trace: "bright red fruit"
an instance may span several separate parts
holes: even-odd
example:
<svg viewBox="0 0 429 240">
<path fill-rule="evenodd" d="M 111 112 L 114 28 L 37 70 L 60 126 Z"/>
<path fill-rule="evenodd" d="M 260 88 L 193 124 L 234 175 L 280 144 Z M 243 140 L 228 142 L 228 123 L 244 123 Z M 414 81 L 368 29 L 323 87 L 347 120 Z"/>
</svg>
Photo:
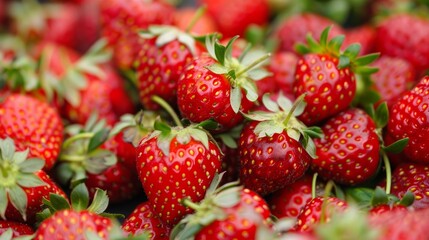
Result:
<svg viewBox="0 0 429 240">
<path fill-rule="evenodd" d="M 0 220 L 0 236 L 10 229 L 12 232 L 12 239 L 21 236 L 27 235 L 31 235 L 35 232 L 34 231 L 29 225 L 25 224 L 19 222 L 7 221 Z"/>
<path fill-rule="evenodd" d="M 193 19 L 198 9 L 191 7 L 178 8 L 174 13 L 174 25 L 180 29 L 184 31 L 188 30 L 189 25 Z M 217 31 L 217 27 L 215 22 L 212 16 L 206 13 L 205 12 L 198 20 L 195 24 L 188 32 L 199 35 L 209 34 Z"/>
<path fill-rule="evenodd" d="M 349 46 L 350 44 L 357 43 L 361 45 L 361 50 L 360 54 L 364 55 L 365 54 L 369 54 L 373 52 L 375 47 L 376 35 L 376 33 L 375 28 L 369 25 L 363 25 L 358 27 L 350 29 L 347 29 L 344 34 L 345 34 L 345 39 L 344 46 Z"/>
</svg>

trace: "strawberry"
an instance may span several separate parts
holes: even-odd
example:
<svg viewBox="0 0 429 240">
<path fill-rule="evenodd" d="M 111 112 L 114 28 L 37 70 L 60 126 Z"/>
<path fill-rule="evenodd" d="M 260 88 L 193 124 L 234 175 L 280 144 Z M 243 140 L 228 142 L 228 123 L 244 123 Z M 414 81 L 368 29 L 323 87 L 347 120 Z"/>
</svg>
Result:
<svg viewBox="0 0 429 240">
<path fill-rule="evenodd" d="M 146 1 L 136 0 L 132 0 L 125 2 L 121 0 L 107 0 L 101 2 L 100 8 L 102 36 L 107 38 L 110 46 L 114 48 L 114 61 L 117 67 L 126 70 L 134 67 L 133 64 L 138 55 L 139 47 L 139 40 L 138 31 L 146 28 L 153 24 L 173 24 L 174 9 L 169 5 L 161 1 L 152 0 Z"/>
<path fill-rule="evenodd" d="M 415 68 L 418 74 L 421 74 L 429 68 L 429 41 L 426 36 L 429 34 L 429 20 L 424 19 L 410 14 L 396 14 L 385 19 L 377 25 L 376 50 L 381 52 L 382 55 L 403 58 L 412 64 Z"/>
<path fill-rule="evenodd" d="M 187 30 L 194 19 L 195 15 L 198 14 L 199 9 L 192 7 L 184 7 L 177 9 L 174 13 L 174 22 L 173 24 L 183 31 Z M 193 26 L 189 30 L 190 33 L 201 35 L 208 34 L 215 32 L 217 32 L 217 27 L 215 22 L 212 16 L 206 13 L 204 13 Z"/>
<path fill-rule="evenodd" d="M 0 139 L 0 170 L 2 174 L 0 178 L 0 216 L 2 219 L 27 223 L 31 225 L 35 223 L 35 214 L 41 210 L 43 198 L 48 197 L 51 192 L 65 196 L 64 192 L 58 187 L 42 169 L 44 165 L 44 161 L 36 158 L 28 158 L 29 153 L 29 149 L 22 151 L 17 151 L 14 141 L 10 138 Z"/>
<path fill-rule="evenodd" d="M 172 105 L 176 105 L 177 93 L 177 83 L 180 75 L 193 58 L 197 53 L 197 44 L 193 37 L 187 33 L 183 32 L 176 28 L 169 26 L 150 26 L 146 32 L 139 34 L 143 37 L 141 41 L 141 50 L 136 60 L 138 84 L 140 100 L 144 107 L 149 110 L 155 110 L 159 108 L 157 104 L 151 101 L 151 97 L 155 95 L 159 96 Z"/>
<path fill-rule="evenodd" d="M 177 87 L 177 101 L 179 109 L 183 116 L 193 122 L 201 122 L 210 119 L 212 119 L 221 125 L 220 131 L 224 131 L 232 128 L 241 122 L 243 118 L 239 111 L 246 112 L 253 106 L 253 102 L 258 99 L 257 90 L 254 81 L 262 79 L 268 75 L 266 71 L 258 68 L 270 55 L 263 55 L 258 51 L 245 53 L 240 57 L 241 61 L 232 56 L 234 38 L 225 46 L 219 44 L 215 36 L 206 38 L 206 44 L 209 54 L 202 54 L 201 56 L 194 58 L 184 71 L 179 79 Z"/>
<path fill-rule="evenodd" d="M 387 128 L 387 133 L 389 134 L 393 141 L 404 138 L 408 138 L 409 140 L 408 145 L 404 148 L 403 153 L 407 158 L 410 161 L 426 164 L 429 163 L 429 152 L 427 148 L 427 131 L 429 124 L 428 119 L 428 113 L 426 109 L 429 103 L 429 97 L 428 93 L 429 89 L 429 76 L 427 76 L 422 78 L 418 84 L 410 91 L 406 92 L 392 107 L 390 110 L 390 116 Z"/>
<path fill-rule="evenodd" d="M 207 11 L 214 19 L 221 34 L 225 37 L 232 37 L 236 35 L 244 36 L 246 29 L 251 25 L 256 25 L 263 26 L 268 23 L 269 9 L 267 1 L 263 0 L 256 0 L 252 1 L 242 0 L 199 0 L 199 4 L 207 6 Z M 248 14 L 250 12 L 253 14 Z"/>
<path fill-rule="evenodd" d="M 291 52 L 279 52 L 274 54 L 273 55 L 271 61 L 268 67 L 268 71 L 272 73 L 272 76 L 268 77 L 269 78 L 276 83 L 277 88 L 275 90 L 280 91 L 290 99 L 294 99 L 288 97 L 294 97 L 293 90 L 293 84 L 295 80 L 295 68 L 298 61 L 298 57 Z"/>
<path fill-rule="evenodd" d="M 205 199 L 198 204 L 190 202 L 188 198 L 183 201 L 183 204 L 188 205 L 197 211 L 179 222 L 172 232 L 171 239 L 185 239 L 192 238 L 196 240 L 207 239 L 256 239 L 257 229 L 261 226 L 269 226 L 270 211 L 264 199 L 256 193 L 248 189 L 238 186 L 236 181 L 216 188 L 222 179 L 217 175 L 207 192 Z"/>
<path fill-rule="evenodd" d="M 255 191 L 262 195 L 265 195 L 280 189 L 302 177 L 310 165 L 312 158 L 315 158 L 315 152 L 314 143 L 310 137 L 319 137 L 320 129 L 316 128 L 308 128 L 295 117 L 302 113 L 305 106 L 305 102 L 303 102 L 303 96 L 298 99 L 294 105 L 288 99 L 281 95 L 278 98 L 277 102 L 272 101 L 266 94 L 263 99 L 264 104 L 269 111 L 262 111 L 246 114 L 246 116 L 250 121 L 243 128 L 239 141 L 240 161 L 241 165 L 240 174 L 240 179 L 245 187 Z"/>
<path fill-rule="evenodd" d="M 201 125 L 191 125 L 185 128 L 180 126 L 171 128 L 164 123 L 157 121 L 155 124 L 155 131 L 141 141 L 137 149 L 137 168 L 139 176 L 145 192 L 150 202 L 152 209 L 163 222 L 171 226 L 177 223 L 182 218 L 193 210 L 182 206 L 179 202 L 184 198 L 189 198 L 193 201 L 197 202 L 203 199 L 204 195 L 210 184 L 214 176 L 221 169 L 221 152 L 217 145 L 201 127 Z"/>
<path fill-rule="evenodd" d="M 283 20 L 279 25 L 274 34 L 279 42 L 279 51 L 284 51 L 291 52 L 295 51 L 294 46 L 299 43 L 305 43 L 307 35 L 310 34 L 314 36 L 320 36 L 324 29 L 329 26 L 333 26 L 329 36 L 331 38 L 344 33 L 344 30 L 337 24 L 331 20 L 316 14 L 312 13 L 304 13 L 302 14 L 297 14 Z"/>
<path fill-rule="evenodd" d="M 41 158 L 45 160 L 44 170 L 48 170 L 52 168 L 57 160 L 63 139 L 63 124 L 59 115 L 55 109 L 44 102 L 27 95 L 6 93 L 1 96 L 0 105 L 0 116 L 1 120 L 0 127 L 0 138 L 11 137 L 15 142 L 16 148 L 21 151 L 29 148 L 29 156 Z M 28 109 L 32 110 L 30 113 Z"/>
<path fill-rule="evenodd" d="M 9 238 L 6 237 L 6 239 L 12 239 L 20 236 L 31 235 L 35 232 L 34 231 L 29 225 L 18 222 L 10 221 L 6 221 L 0 220 L 0 236 L 7 236 L 4 234 L 10 234 L 11 237 Z"/>
<path fill-rule="evenodd" d="M 154 240 L 168 240 L 171 230 L 169 226 L 165 224 L 160 220 L 155 212 L 153 212 L 148 201 L 140 204 L 136 207 L 133 211 L 124 221 L 122 225 L 122 229 L 127 233 L 132 235 L 141 233 L 145 231 L 149 232 L 150 238 L 147 239 Z"/>
<path fill-rule="evenodd" d="M 380 101 L 386 101 L 390 109 L 393 105 L 401 95 L 411 88 L 415 83 L 416 72 L 414 68 L 410 63 L 405 60 L 399 58 L 384 56 L 382 56 L 371 65 L 379 69 L 378 72 L 374 73 L 371 77 L 374 84 L 373 87 L 379 92 L 381 97 Z"/>
<path fill-rule="evenodd" d="M 319 174 L 322 178 L 333 180 L 338 183 L 348 185 L 354 185 L 362 183 L 368 180 L 376 174 L 380 163 L 380 144 L 376 129 L 376 125 L 369 115 L 357 108 L 351 108 L 331 118 L 321 127 L 324 134 L 323 138 L 315 140 L 317 158 L 312 161 L 311 168 Z"/>
<path fill-rule="evenodd" d="M 328 41 L 328 37 L 330 30 L 329 26 L 322 32 L 319 43 L 310 36 L 307 38 L 308 46 L 298 45 L 297 49 L 302 55 L 298 61 L 296 68 L 295 76 L 296 80 L 293 89 L 296 97 L 306 93 L 305 99 L 308 104 L 305 111 L 299 118 L 307 125 L 317 123 L 330 117 L 348 108 L 355 96 L 356 90 L 356 73 L 367 75 L 376 71 L 376 69 L 365 66 L 375 60 L 379 54 L 373 54 L 362 56 L 358 56 L 360 49 L 360 44 L 353 44 L 347 47 L 345 51 L 339 51 L 344 39 L 344 35 L 339 35 Z"/>
<path fill-rule="evenodd" d="M 391 193 L 399 198 L 403 198 L 408 192 L 413 192 L 415 199 L 411 206 L 415 209 L 424 209 L 429 207 L 429 193 L 428 195 L 429 187 L 429 167 L 424 165 L 415 164 L 409 163 L 403 163 L 396 167 L 392 175 L 392 188 Z"/>
<path fill-rule="evenodd" d="M 360 54 L 365 55 L 365 54 L 369 54 L 373 52 L 375 45 L 376 37 L 376 33 L 375 28 L 369 25 L 363 25 L 358 27 L 350 29 L 347 29 L 344 34 L 345 34 L 344 46 L 349 46 L 350 44 L 357 43 L 361 45 L 361 50 Z"/>
</svg>

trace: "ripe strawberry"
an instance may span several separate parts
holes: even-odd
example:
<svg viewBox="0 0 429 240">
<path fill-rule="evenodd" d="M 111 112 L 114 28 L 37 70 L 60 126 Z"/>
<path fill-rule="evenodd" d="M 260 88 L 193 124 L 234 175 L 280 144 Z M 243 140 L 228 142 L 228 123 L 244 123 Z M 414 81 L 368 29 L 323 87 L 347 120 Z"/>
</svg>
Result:
<svg viewBox="0 0 429 240">
<path fill-rule="evenodd" d="M 429 116 L 426 110 L 429 105 L 429 97 L 428 93 L 429 89 L 429 76 L 427 76 L 422 78 L 420 82 L 410 91 L 406 92 L 392 107 L 390 110 L 390 116 L 387 128 L 387 133 L 391 136 L 393 141 L 404 138 L 408 138 L 409 140 L 408 145 L 404 148 L 403 153 L 410 161 L 426 164 L 429 163 L 429 152 L 427 146 L 428 145 L 427 136 L 429 123 L 427 119 Z"/>
<path fill-rule="evenodd" d="M 321 221 L 325 222 L 329 222 L 330 216 L 334 213 L 340 211 L 344 211 L 348 206 L 347 202 L 337 198 L 333 197 L 328 197 L 325 201 L 323 197 L 315 197 L 306 204 L 301 210 L 297 218 L 298 220 L 296 224 L 293 229 L 295 231 L 302 232 L 309 231 L 313 231 L 314 225 Z M 325 208 L 323 208 L 323 204 L 326 204 Z"/>
<path fill-rule="evenodd" d="M 377 27 L 376 50 L 381 52 L 382 55 L 403 58 L 412 64 L 415 68 L 418 74 L 421 74 L 429 68 L 429 41 L 427 37 L 429 33 L 429 21 L 410 14 L 397 14 L 389 17 L 382 21 Z"/>
<path fill-rule="evenodd" d="M 127 233 L 132 234 L 130 235 L 139 234 L 145 232 L 149 232 L 150 238 L 147 239 L 154 240 L 168 240 L 170 235 L 171 230 L 169 226 L 163 223 L 158 217 L 156 213 L 152 211 L 149 202 L 143 202 L 136 207 L 133 211 L 124 221 L 122 225 L 122 229 Z"/>
<path fill-rule="evenodd" d="M 201 122 L 207 120 L 212 119 L 221 125 L 221 131 L 231 129 L 243 120 L 243 118 L 239 111 L 246 112 L 253 106 L 253 102 L 258 99 L 257 90 L 254 81 L 262 79 L 268 75 L 266 71 L 258 68 L 266 59 L 270 55 L 263 55 L 259 52 L 244 53 L 245 55 L 240 57 L 241 61 L 232 56 L 234 38 L 225 46 L 219 44 L 215 36 L 206 38 L 206 44 L 209 54 L 203 54 L 192 61 L 184 71 L 179 79 L 177 88 L 178 104 L 179 109 L 183 116 L 193 122 Z"/>
<path fill-rule="evenodd" d="M 192 210 L 183 206 L 178 203 L 184 198 L 189 198 L 193 201 L 197 202 L 203 199 L 204 195 L 214 176 L 221 169 L 221 154 L 220 150 L 216 144 L 200 126 L 177 127 L 171 128 L 165 124 L 160 122 L 156 122 L 154 132 L 143 139 L 137 149 L 137 168 L 139 176 L 146 194 L 150 202 L 153 211 L 156 212 L 162 221 L 170 226 L 175 224 L 188 213 Z"/>
<path fill-rule="evenodd" d="M 29 156 L 41 158 L 45 160 L 44 170 L 48 170 L 52 168 L 57 160 L 63 139 L 63 124 L 59 115 L 55 109 L 44 102 L 27 95 L 6 93 L 1 96 L 0 105 L 0 116 L 1 120 L 0 127 L 0 138 L 4 138 L 8 137 L 13 138 L 17 149 L 22 151 L 29 148 Z M 31 108 L 31 112 L 27 111 Z"/>
<path fill-rule="evenodd" d="M 362 26 L 346 30 L 344 34 L 345 34 L 345 37 L 344 46 L 349 46 L 350 44 L 357 43 L 361 45 L 361 50 L 360 54 L 365 55 L 365 54 L 369 54 L 373 52 L 375 46 L 376 36 L 376 32 L 374 28 L 372 26 L 368 25 L 362 25 Z"/>
<path fill-rule="evenodd" d="M 18 222 L 10 221 L 6 221 L 0 220 L 0 236 L 7 236 L 4 234 L 10 234 L 11 238 L 10 239 L 12 239 L 20 236 L 31 235 L 35 232 L 34 231 L 29 225 Z M 9 238 L 6 237 L 6 239 L 9 239 Z"/>
<path fill-rule="evenodd" d="M 151 0 L 147 1 L 135 0 L 126 1 L 118 0 L 107 0 L 105 1 L 101 1 L 100 12 L 101 10 L 101 21 L 102 35 L 108 39 L 109 45 L 113 47 L 114 51 L 114 61 L 117 67 L 125 70 L 133 68 L 133 64 L 138 55 L 139 47 L 139 40 L 138 31 L 145 29 L 150 25 L 155 24 L 173 24 L 174 9 L 169 5 L 161 1 Z"/>
<path fill-rule="evenodd" d="M 407 192 L 412 192 L 414 195 L 414 201 L 411 206 L 415 209 L 424 209 L 429 207 L 429 167 L 425 165 L 414 164 L 408 163 L 403 163 L 396 167 L 392 175 L 392 188 L 391 193 L 399 198 L 403 198 Z"/>
<path fill-rule="evenodd" d="M 177 9 L 174 13 L 174 25 L 180 29 L 184 31 L 188 30 L 189 26 L 198 12 L 198 9 L 193 7 L 186 7 Z M 208 34 L 215 32 L 217 32 L 217 27 L 215 22 L 212 16 L 206 13 L 205 12 L 198 20 L 189 30 L 190 33 L 201 35 Z"/>
<path fill-rule="evenodd" d="M 382 56 L 371 65 L 379 69 L 378 72 L 374 73 L 371 77 L 374 84 L 373 87 L 379 92 L 381 97 L 380 101 L 386 101 L 389 107 L 392 107 L 399 97 L 408 90 L 415 84 L 415 79 L 416 73 L 414 67 L 410 63 L 405 60 L 399 58 L 384 56 Z"/>
<path fill-rule="evenodd" d="M 312 161 L 311 168 L 323 178 L 327 180 L 332 180 L 338 183 L 348 185 L 355 185 L 360 184 L 368 180 L 376 174 L 380 163 L 380 144 L 376 129 L 376 125 L 369 115 L 362 110 L 357 108 L 351 108 L 331 118 L 321 127 L 324 134 L 323 138 L 315 140 L 317 158 Z"/>
<path fill-rule="evenodd" d="M 152 96 L 157 95 L 166 101 L 171 105 L 176 105 L 177 94 L 177 83 L 180 75 L 193 58 L 197 53 L 197 44 L 194 38 L 190 35 L 174 27 L 168 26 L 150 26 L 146 32 L 142 34 L 143 38 L 140 42 L 141 46 L 141 50 L 136 60 L 138 84 L 140 100 L 146 110 L 155 110 L 160 107 L 150 99 Z"/>
<path fill-rule="evenodd" d="M 320 129 L 316 128 L 308 128 L 299 121 L 296 117 L 301 113 L 305 106 L 302 95 L 293 106 L 291 101 L 281 95 L 276 102 L 272 101 L 266 94 L 263 99 L 264 105 L 270 111 L 264 111 L 246 114 L 246 118 L 252 120 L 244 126 L 239 141 L 240 161 L 241 165 L 240 174 L 240 180 L 245 187 L 255 191 L 262 195 L 265 195 L 280 189 L 302 177 L 310 165 L 311 159 L 315 157 L 315 151 L 314 144 L 311 137 L 319 137 Z"/>
<path fill-rule="evenodd" d="M 207 11 L 214 19 L 221 34 L 225 37 L 232 37 L 236 35 L 244 36 L 246 29 L 251 25 L 265 26 L 268 22 L 269 14 L 269 9 L 267 1 L 263 0 L 256 0 L 252 1 L 242 0 L 199 0 L 199 4 L 207 6 Z"/>
<path fill-rule="evenodd" d="M 305 43 L 307 35 L 310 34 L 314 36 L 320 36 L 323 31 L 326 27 L 333 26 L 329 36 L 331 38 L 344 33 L 344 31 L 339 25 L 328 19 L 319 15 L 311 13 L 304 13 L 300 14 L 294 15 L 289 18 L 285 19 L 278 27 L 275 33 L 275 37 L 278 38 L 279 44 L 279 51 L 294 52 L 295 50 L 294 46 L 299 43 Z"/>
<path fill-rule="evenodd" d="M 304 112 L 299 119 L 308 125 L 317 123 L 330 117 L 348 108 L 355 96 L 356 90 L 356 80 L 355 74 L 359 73 L 367 75 L 376 71 L 376 69 L 364 66 L 375 60 L 379 54 L 373 54 L 362 56 L 358 56 L 360 49 L 359 44 L 353 44 L 347 47 L 345 51 L 339 51 L 344 39 L 344 35 L 339 35 L 328 41 L 329 27 L 322 32 L 319 43 L 310 36 L 308 38 L 308 47 L 303 45 L 298 45 L 297 50 L 303 54 L 298 61 L 296 68 L 295 76 L 296 80 L 293 89 L 296 97 L 306 93 L 305 99 L 308 104 Z"/>
<path fill-rule="evenodd" d="M 273 55 L 271 61 L 268 67 L 268 71 L 272 73 L 272 76 L 268 77 L 272 79 L 276 84 L 277 88 L 275 90 L 280 91 L 290 99 L 294 98 L 293 89 L 293 84 L 295 80 L 295 71 L 296 65 L 298 61 L 298 57 L 291 52 L 279 52 L 274 54 Z"/>
<path fill-rule="evenodd" d="M 31 225 L 35 223 L 35 214 L 41 210 L 43 198 L 47 198 L 51 192 L 65 196 L 64 192 L 58 187 L 42 169 L 44 165 L 44 161 L 36 158 L 28 158 L 29 149 L 22 151 L 17 151 L 14 141 L 10 138 L 0 139 L 0 170 L 2 174 L 0 178 L 0 217 L 5 220 L 23 222 L 27 223 Z"/>
<path fill-rule="evenodd" d="M 261 226 L 268 226 L 269 222 L 270 212 L 266 203 L 263 198 L 256 193 L 248 189 L 237 186 L 237 182 L 230 183 L 217 188 L 221 179 L 217 177 L 207 191 L 205 199 L 198 204 L 189 202 L 189 198 L 184 200 L 184 204 L 194 208 L 196 212 L 188 216 L 179 223 L 172 232 L 171 239 L 185 239 L 192 238 L 196 240 L 209 239 L 256 239 L 257 229 Z"/>
</svg>

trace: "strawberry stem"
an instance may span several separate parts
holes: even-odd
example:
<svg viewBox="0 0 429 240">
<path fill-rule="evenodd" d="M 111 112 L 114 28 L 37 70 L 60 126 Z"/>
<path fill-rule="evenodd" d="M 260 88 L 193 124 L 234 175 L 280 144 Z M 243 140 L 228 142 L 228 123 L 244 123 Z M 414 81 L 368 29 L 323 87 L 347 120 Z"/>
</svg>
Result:
<svg viewBox="0 0 429 240">
<path fill-rule="evenodd" d="M 188 33 L 189 33 L 198 21 L 204 14 L 205 13 L 207 8 L 206 6 L 201 6 L 203 7 L 198 8 L 191 20 L 188 26 L 186 27 L 185 32 Z"/>
<path fill-rule="evenodd" d="M 194 210 L 196 210 L 200 209 L 200 206 L 197 204 L 193 202 L 188 198 L 184 198 L 181 200 L 181 204 Z"/>
<path fill-rule="evenodd" d="M 263 56 L 246 67 L 235 74 L 237 78 L 243 74 L 251 70 L 256 67 L 263 62 L 268 59 L 271 55 L 271 53 L 267 53 L 267 54 Z"/>
<path fill-rule="evenodd" d="M 318 173 L 314 173 L 312 180 L 312 186 L 311 197 L 314 198 L 316 197 L 316 189 L 317 181 Z"/>
<path fill-rule="evenodd" d="M 386 194 L 390 194 L 391 190 L 391 184 L 392 172 L 390 162 L 387 155 L 384 151 L 382 151 L 382 155 L 384 166 L 385 164 L 386 178 Z"/>
<path fill-rule="evenodd" d="M 299 96 L 296 100 L 291 109 L 288 113 L 288 115 L 287 115 L 285 120 L 283 121 L 284 125 L 288 125 L 287 124 L 292 116 L 296 109 L 301 103 L 301 102 L 305 100 L 304 99 L 306 95 L 304 94 L 303 94 Z"/>
<path fill-rule="evenodd" d="M 320 222 L 323 223 L 326 221 L 326 210 L 328 202 L 328 198 L 332 190 L 335 185 L 335 184 L 331 179 L 326 185 L 323 200 L 322 207 L 321 211 Z"/>
<path fill-rule="evenodd" d="M 174 110 L 165 100 L 160 97 L 156 95 L 155 95 L 151 97 L 152 101 L 153 101 L 161 106 L 164 110 L 168 112 L 168 113 L 173 119 L 176 125 L 180 127 L 184 127 L 183 126 L 178 116 Z"/>
<path fill-rule="evenodd" d="M 87 158 L 86 156 L 72 155 L 67 155 L 64 154 L 60 155 L 60 157 L 61 161 L 76 162 L 82 162 Z"/>
<path fill-rule="evenodd" d="M 83 139 L 89 139 L 93 137 L 95 133 L 89 132 L 87 133 L 81 133 L 73 136 L 65 140 L 63 144 L 62 148 L 65 149 L 69 147 L 69 145 L 78 140 Z"/>
</svg>

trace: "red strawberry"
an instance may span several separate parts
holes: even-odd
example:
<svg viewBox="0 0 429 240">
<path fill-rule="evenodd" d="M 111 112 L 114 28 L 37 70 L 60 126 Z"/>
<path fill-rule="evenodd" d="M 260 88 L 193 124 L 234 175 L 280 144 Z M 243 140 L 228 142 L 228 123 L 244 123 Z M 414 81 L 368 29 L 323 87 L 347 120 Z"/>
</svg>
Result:
<svg viewBox="0 0 429 240">
<path fill-rule="evenodd" d="M 48 197 L 51 192 L 65 196 L 64 192 L 58 187 L 42 169 L 44 165 L 44 160 L 33 158 L 28 158 L 29 150 L 21 151 L 17 151 L 15 144 L 11 138 L 0 139 L 0 169 L 2 173 L 0 184 L 0 210 L 0 217 L 5 220 L 24 222 L 30 224 L 35 224 L 35 216 L 42 208 L 42 199 Z"/>
<path fill-rule="evenodd" d="M 253 106 L 252 102 L 257 100 L 258 96 L 254 80 L 258 80 L 267 76 L 267 71 L 258 68 L 269 55 L 264 55 L 260 52 L 250 52 L 241 57 L 241 62 L 236 58 L 232 56 L 232 46 L 235 39 L 231 40 L 226 47 L 218 43 L 215 37 L 208 37 L 206 43 L 208 51 L 210 55 L 204 54 L 195 58 L 188 66 L 182 74 L 178 82 L 177 91 L 179 109 L 183 116 L 193 122 L 201 122 L 210 119 L 212 119 L 221 125 L 221 131 L 228 130 L 235 126 L 243 120 L 243 118 L 239 111 L 246 112 Z"/>
<path fill-rule="evenodd" d="M 174 25 L 180 29 L 186 31 L 191 23 L 194 17 L 198 12 L 198 8 L 188 7 L 176 9 L 174 13 Z M 200 35 L 209 34 L 217 31 L 217 27 L 215 22 L 212 16 L 206 13 L 205 12 L 198 20 L 195 24 L 189 31 L 189 32 Z"/>
<path fill-rule="evenodd" d="M 101 0 L 84 0 L 80 2 L 76 1 L 78 5 L 79 9 L 79 20 L 78 18 L 79 33 L 75 37 L 75 48 L 80 52 L 86 52 L 100 37 L 101 32 L 100 31 L 100 6 Z"/>
<path fill-rule="evenodd" d="M 122 229 L 127 233 L 134 235 L 135 234 L 139 234 L 145 232 L 149 232 L 150 238 L 147 239 L 154 240 L 168 240 L 171 230 L 169 226 L 161 222 L 156 213 L 152 212 L 149 202 L 143 202 L 137 206 L 134 210 L 124 221 L 122 225 Z"/>
<path fill-rule="evenodd" d="M 311 167 L 315 171 L 324 179 L 333 180 L 339 184 L 354 185 L 362 183 L 368 180 L 376 174 L 380 161 L 380 144 L 376 129 L 376 125 L 369 115 L 362 110 L 356 108 L 352 108 L 342 112 L 331 118 L 321 127 L 324 134 L 323 138 L 315 140 L 317 158 L 313 160 Z"/>
<path fill-rule="evenodd" d="M 378 54 L 367 55 L 358 57 L 360 46 L 357 44 L 351 44 L 343 53 L 340 49 L 344 36 L 340 35 L 328 41 L 329 27 L 322 32 L 319 43 L 311 37 L 307 39 L 309 47 L 299 44 L 297 49 L 303 54 L 298 61 L 296 68 L 295 76 L 296 80 L 293 89 L 296 97 L 306 93 L 305 99 L 308 104 L 300 118 L 306 125 L 317 123 L 330 117 L 348 108 L 355 96 L 356 90 L 356 73 L 368 74 L 373 73 L 375 69 L 364 66 L 370 63 L 378 57 Z"/>
<path fill-rule="evenodd" d="M 9 239 L 12 239 L 20 236 L 31 235 L 35 232 L 34 231 L 29 225 L 17 222 L 10 221 L 6 221 L 0 220 L 0 236 L 6 236 L 3 234 L 8 234 L 5 232 L 10 231 L 11 238 Z"/>
<path fill-rule="evenodd" d="M 392 186 L 391 193 L 396 196 L 400 198 L 404 197 L 407 192 L 412 192 L 414 195 L 414 201 L 411 206 L 415 209 L 422 209 L 429 208 L 429 167 L 425 165 L 414 164 L 408 163 L 403 163 L 396 167 L 392 175 Z"/>
<path fill-rule="evenodd" d="M 180 75 L 184 71 L 185 67 L 189 64 L 197 53 L 197 44 L 193 37 L 187 33 L 183 32 L 176 28 L 169 26 L 150 26 L 147 32 L 143 36 L 141 43 L 141 50 L 136 60 L 138 84 L 140 100 L 144 107 L 149 110 L 155 110 L 160 107 L 150 99 L 152 96 L 157 95 L 172 105 L 176 105 L 177 94 L 177 83 Z"/>
<path fill-rule="evenodd" d="M 393 15 L 387 18 L 380 23 L 377 28 L 377 35 L 376 50 L 381 52 L 381 54 L 393 57 L 397 57 L 405 59 L 413 65 L 419 74 L 421 74 L 429 68 L 429 41 L 427 37 L 429 33 L 429 21 L 410 14 L 396 14 L 398 15 Z"/>
<path fill-rule="evenodd" d="M 343 34 L 343 29 L 339 25 L 328 19 L 319 15 L 311 13 L 304 13 L 302 14 L 298 14 L 284 20 L 279 26 L 275 33 L 275 37 L 279 39 L 279 50 L 281 51 L 294 52 L 295 50 L 294 46 L 299 43 L 304 43 L 306 40 L 307 34 L 310 34 L 314 36 L 320 36 L 322 32 L 326 27 L 333 26 L 329 36 L 331 38 L 341 34 Z"/>
<path fill-rule="evenodd" d="M 371 65 L 379 69 L 378 72 L 374 73 L 371 77 L 374 84 L 374 88 L 379 92 L 381 97 L 380 101 L 386 101 L 390 109 L 399 97 L 413 86 L 414 86 L 416 73 L 414 67 L 408 62 L 403 59 L 385 56 L 382 56 Z"/>
<path fill-rule="evenodd" d="M 182 220 L 175 228 L 172 233 L 171 239 L 187 239 L 191 237 L 197 240 L 208 239 L 255 239 L 258 229 L 262 226 L 268 227 L 269 223 L 270 212 L 266 203 L 262 197 L 250 190 L 237 186 L 237 182 L 221 186 L 217 190 L 216 187 L 222 179 L 214 179 L 213 183 L 208 190 L 205 199 L 198 205 L 189 202 L 187 198 L 184 202 L 185 205 L 189 204 L 196 212 Z M 191 229 L 194 231 L 189 231 Z"/>
<path fill-rule="evenodd" d="M 372 26 L 368 25 L 362 25 L 362 26 L 346 30 L 345 33 L 345 37 L 344 46 L 349 46 L 350 44 L 357 43 L 361 45 L 361 50 L 360 54 L 365 55 L 365 54 L 369 54 L 373 52 L 375 46 L 376 36 L 376 32 L 374 28 Z"/>
<path fill-rule="evenodd" d="M 166 4 L 161 1 L 151 0 L 147 1 L 135 0 L 126 1 L 118 0 L 109 0 L 105 1 L 101 1 L 101 13 L 102 35 L 108 39 L 109 45 L 113 47 L 114 51 L 114 63 L 121 69 L 129 69 L 134 67 L 133 64 L 137 56 L 139 49 L 139 40 L 138 31 L 145 29 L 152 24 L 170 24 L 173 22 L 174 10 L 171 6 Z"/>
<path fill-rule="evenodd" d="M 333 197 L 328 197 L 325 201 L 323 197 L 315 197 L 306 204 L 301 210 L 297 218 L 298 220 L 294 227 L 294 231 L 313 231 L 314 225 L 321 221 L 325 222 L 329 222 L 330 216 L 334 213 L 339 211 L 343 211 L 347 208 L 348 204 L 344 201 L 340 199 Z M 323 204 L 326 204 L 325 208 L 323 210 Z"/>
<path fill-rule="evenodd" d="M 192 209 L 186 208 L 178 203 L 184 198 L 189 198 L 193 201 L 197 202 L 203 199 L 204 195 L 214 176 L 221 169 L 221 153 L 215 142 L 208 137 L 207 133 L 198 126 L 178 127 L 171 128 L 163 123 L 158 122 L 154 124 L 157 130 L 143 139 L 137 149 L 137 170 L 144 189 L 152 208 L 164 223 L 171 225 L 175 224 L 188 213 L 190 213 Z"/>
<path fill-rule="evenodd" d="M 293 91 L 293 84 L 295 80 L 295 71 L 296 65 L 298 61 L 298 57 L 291 52 L 278 52 L 273 55 L 270 63 L 267 70 L 273 74 L 270 78 L 275 82 L 277 86 L 276 90 L 281 92 L 289 98 L 294 96 Z"/>
<path fill-rule="evenodd" d="M 280 95 L 277 102 L 272 101 L 266 94 L 263 99 L 265 107 L 270 111 L 264 111 L 245 114 L 251 121 L 245 125 L 242 131 L 239 142 L 240 160 L 241 165 L 240 174 L 240 179 L 244 186 L 257 192 L 262 196 L 280 189 L 302 177 L 310 165 L 312 157 L 315 158 L 315 150 L 313 141 L 310 137 L 319 135 L 320 129 L 314 128 L 308 128 L 299 121 L 296 116 L 302 113 L 305 104 L 302 96 L 292 107 L 292 102 L 283 96 Z"/>
<path fill-rule="evenodd" d="M 394 142 L 395 141 L 405 138 L 409 139 L 408 145 L 404 148 L 403 153 L 410 161 L 427 164 L 429 161 L 429 155 L 428 140 L 427 136 L 429 123 L 428 119 L 429 115 L 428 111 L 426 110 L 429 105 L 429 76 L 425 76 L 411 91 L 406 92 L 392 107 L 390 110 L 390 116 L 387 128 L 388 133 Z"/>
<path fill-rule="evenodd" d="M 268 24 L 269 10 L 268 4 L 266 0 L 256 0 L 252 1 L 242 0 L 199 0 L 199 4 L 207 6 L 207 11 L 214 19 L 220 32 L 225 37 L 232 37 L 236 35 L 244 36 L 246 30 L 251 24 L 262 26 Z"/>
<path fill-rule="evenodd" d="M 63 124 L 59 115 L 55 109 L 44 102 L 29 96 L 20 94 L 10 94 L 6 93 L 1 96 L 0 105 L 0 116 L 1 120 L 0 127 L 0 138 L 10 137 L 14 139 L 17 150 L 24 150 L 29 148 L 29 156 L 41 158 L 45 160 L 45 164 L 44 169 L 47 170 L 51 169 L 57 160 L 63 139 Z M 31 108 L 31 112 L 27 111 Z"/>
</svg>

